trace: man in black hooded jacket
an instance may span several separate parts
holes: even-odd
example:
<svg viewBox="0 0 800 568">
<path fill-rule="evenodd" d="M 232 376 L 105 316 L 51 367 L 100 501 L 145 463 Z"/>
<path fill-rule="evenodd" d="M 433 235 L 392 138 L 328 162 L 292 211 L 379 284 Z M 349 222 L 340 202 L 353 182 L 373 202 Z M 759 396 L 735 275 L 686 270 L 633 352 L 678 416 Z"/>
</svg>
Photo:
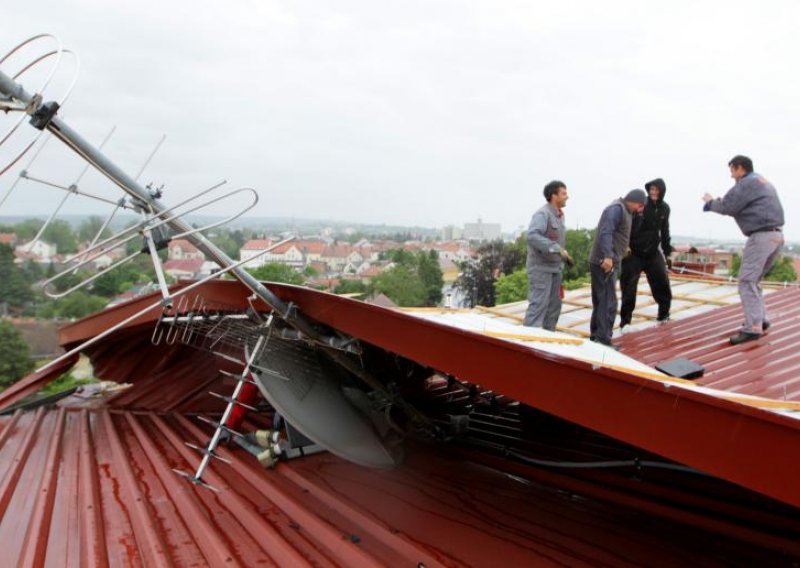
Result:
<svg viewBox="0 0 800 568">
<path fill-rule="evenodd" d="M 672 251 L 669 227 L 670 208 L 664 200 L 666 189 L 665 182 L 659 177 L 644 185 L 649 197 L 642 214 L 633 218 L 630 240 L 630 253 L 622 260 L 620 282 L 622 299 L 620 313 L 620 327 L 630 324 L 636 301 L 637 286 L 641 272 L 645 272 L 654 299 L 658 305 L 657 321 L 662 322 L 669 319 L 672 296 L 667 269 L 667 265 L 671 266 L 670 255 Z"/>
</svg>

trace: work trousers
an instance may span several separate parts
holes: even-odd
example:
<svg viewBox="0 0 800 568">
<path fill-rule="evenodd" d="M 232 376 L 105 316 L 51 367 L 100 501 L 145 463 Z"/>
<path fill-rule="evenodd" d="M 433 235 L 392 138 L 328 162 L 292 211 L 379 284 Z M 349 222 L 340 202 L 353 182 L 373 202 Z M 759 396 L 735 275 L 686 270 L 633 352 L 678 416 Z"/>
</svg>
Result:
<svg viewBox="0 0 800 568">
<path fill-rule="evenodd" d="M 523 325 L 531 327 L 540 327 L 551 331 L 555 331 L 562 305 L 560 292 L 562 277 L 561 272 L 547 272 L 529 268 L 527 272 L 529 286 L 528 293 L 529 305 L 525 314 Z"/>
<path fill-rule="evenodd" d="M 664 320 L 669 317 L 672 297 L 671 289 L 665 261 L 661 254 L 656 254 L 646 257 L 642 257 L 632 254 L 624 258 L 621 263 L 620 285 L 621 291 L 620 325 L 630 324 L 636 303 L 637 288 L 641 273 L 645 273 L 653 298 L 658 305 L 658 320 Z"/>
<path fill-rule="evenodd" d="M 779 258 L 784 241 L 782 233 L 778 231 L 766 231 L 751 234 L 748 238 L 742 256 L 738 288 L 745 318 L 744 331 L 761 333 L 763 323 L 767 321 L 762 290 L 759 283 Z"/>
<path fill-rule="evenodd" d="M 617 312 L 617 301 L 615 285 L 619 268 L 615 267 L 607 274 L 597 263 L 590 263 L 592 306 L 592 311 L 590 325 L 590 339 L 610 345 L 613 327 Z"/>
</svg>

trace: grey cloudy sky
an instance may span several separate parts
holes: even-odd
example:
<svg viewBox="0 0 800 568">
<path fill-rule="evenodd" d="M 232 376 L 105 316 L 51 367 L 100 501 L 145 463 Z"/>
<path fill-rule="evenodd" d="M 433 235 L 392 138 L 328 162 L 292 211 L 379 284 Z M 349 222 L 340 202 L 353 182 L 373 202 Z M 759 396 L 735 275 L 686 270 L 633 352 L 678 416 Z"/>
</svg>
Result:
<svg viewBox="0 0 800 568">
<path fill-rule="evenodd" d="M 173 203 L 224 178 L 234 186 L 257 187 L 262 198 L 254 214 L 427 226 L 460 225 L 480 217 L 508 231 L 527 224 L 532 212 L 542 204 L 541 187 L 552 178 L 564 179 L 570 190 L 567 225 L 593 227 L 604 204 L 658 175 L 666 179 L 674 233 L 714 239 L 740 236 L 732 219 L 701 212 L 703 192 L 720 195 L 732 185 L 725 163 L 737 152 L 752 156 L 757 170 L 776 184 L 787 213 L 786 236 L 800 241 L 800 198 L 792 173 L 800 152 L 800 79 L 795 66 L 800 47 L 800 3 L 795 1 L 589 2 L 481 1 L 333 2 L 92 0 L 46 1 L 5 3 L 0 21 L 0 52 L 41 31 L 55 34 L 82 59 L 78 85 L 61 116 L 87 139 L 100 141 L 112 125 L 119 127 L 106 152 L 120 165 L 134 174 L 163 133 L 168 139 L 142 179 L 166 184 L 165 202 Z M 47 212 L 54 193 L 27 183 L 0 213 Z M 69 183 L 82 166 L 48 148 L 31 172 Z M 82 187 L 104 186 L 99 177 L 86 176 Z M 0 178 L 2 192 L 14 178 Z M 9 121 L 0 117 L 0 135 Z"/>
</svg>

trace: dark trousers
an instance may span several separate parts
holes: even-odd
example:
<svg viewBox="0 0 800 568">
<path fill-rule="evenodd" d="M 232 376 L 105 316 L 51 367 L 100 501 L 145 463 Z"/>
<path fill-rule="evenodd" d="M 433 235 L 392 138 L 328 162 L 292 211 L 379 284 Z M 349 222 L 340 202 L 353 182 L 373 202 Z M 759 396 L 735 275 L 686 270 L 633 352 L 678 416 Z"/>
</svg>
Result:
<svg viewBox="0 0 800 568">
<path fill-rule="evenodd" d="M 615 287 L 618 270 L 616 267 L 607 274 L 598 264 L 590 263 L 592 306 L 592 311 L 590 325 L 590 338 L 595 341 L 610 344 L 612 335 L 612 331 L 617 312 L 617 300 Z"/>
<path fill-rule="evenodd" d="M 659 253 L 648 257 L 642 257 L 632 254 L 622 260 L 620 283 L 621 293 L 620 324 L 625 325 L 630 324 L 636 303 L 637 288 L 641 272 L 645 273 L 653 297 L 658 306 L 658 320 L 664 320 L 669 317 L 672 297 L 670 283 L 664 258 Z"/>
</svg>

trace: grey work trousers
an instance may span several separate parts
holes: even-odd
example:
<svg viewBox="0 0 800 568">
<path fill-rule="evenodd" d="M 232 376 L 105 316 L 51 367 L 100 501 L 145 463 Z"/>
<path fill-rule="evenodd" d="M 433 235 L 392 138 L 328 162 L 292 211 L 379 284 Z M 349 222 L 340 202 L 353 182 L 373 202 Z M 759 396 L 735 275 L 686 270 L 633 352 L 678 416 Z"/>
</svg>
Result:
<svg viewBox="0 0 800 568">
<path fill-rule="evenodd" d="M 773 266 L 780 254 L 784 241 L 783 234 L 779 231 L 766 231 L 751 234 L 748 238 L 742 256 L 738 289 L 745 317 L 743 331 L 761 333 L 763 323 L 767 321 L 762 290 L 759 283 Z"/>
<path fill-rule="evenodd" d="M 551 331 L 555 331 L 562 305 L 560 293 L 562 277 L 561 272 L 548 272 L 529 268 L 527 272 L 529 286 L 528 293 L 529 305 L 525 314 L 523 325 L 531 327 L 540 327 Z"/>
<path fill-rule="evenodd" d="M 604 272 L 600 265 L 595 263 L 590 263 L 592 310 L 590 324 L 590 340 L 611 345 L 612 331 L 618 308 L 616 292 L 616 283 L 618 270 L 616 266 L 609 272 Z"/>
</svg>

